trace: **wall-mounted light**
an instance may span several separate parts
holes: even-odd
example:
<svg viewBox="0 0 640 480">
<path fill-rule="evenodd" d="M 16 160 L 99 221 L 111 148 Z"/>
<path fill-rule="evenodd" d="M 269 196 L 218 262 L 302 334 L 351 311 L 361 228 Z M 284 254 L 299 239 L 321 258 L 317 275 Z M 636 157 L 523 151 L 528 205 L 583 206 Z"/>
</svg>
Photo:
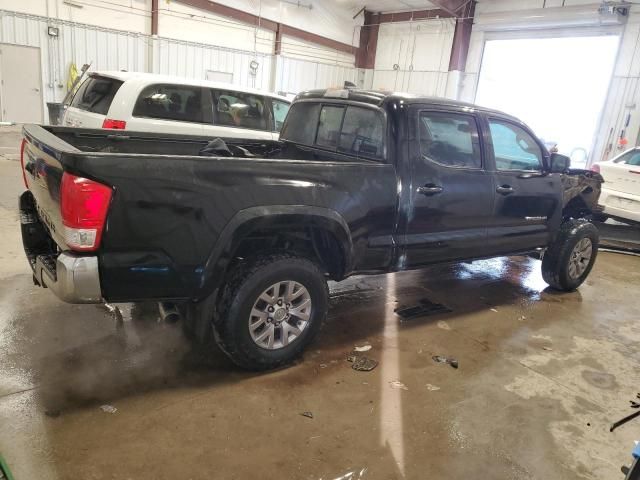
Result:
<svg viewBox="0 0 640 480">
<path fill-rule="evenodd" d="M 58 37 L 59 35 L 59 29 L 58 27 L 48 26 L 47 29 L 47 34 L 52 37 Z"/>
</svg>

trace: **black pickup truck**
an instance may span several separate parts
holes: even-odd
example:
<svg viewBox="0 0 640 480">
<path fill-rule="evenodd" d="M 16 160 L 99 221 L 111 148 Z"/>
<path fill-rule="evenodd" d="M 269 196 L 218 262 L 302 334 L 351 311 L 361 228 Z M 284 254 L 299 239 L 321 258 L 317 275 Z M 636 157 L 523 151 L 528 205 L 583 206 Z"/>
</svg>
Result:
<svg viewBox="0 0 640 480">
<path fill-rule="evenodd" d="M 231 359 L 244 368 L 267 369 L 282 365 L 300 354 L 319 329 L 328 309 L 327 279 L 339 281 L 351 275 L 400 271 L 437 263 L 519 254 L 540 254 L 544 279 L 556 290 L 575 290 L 590 272 L 597 254 L 598 230 L 588 221 L 597 204 L 602 178 L 593 172 L 569 170 L 569 158 L 550 154 L 525 124 L 502 113 L 448 100 L 355 90 L 315 90 L 299 95 L 288 114 L 279 142 L 259 142 L 28 125 L 23 128 L 22 165 L 27 190 L 19 197 L 23 239 L 36 284 L 50 288 L 61 299 L 73 303 L 157 301 L 177 305 L 191 334 L 202 341 L 211 334 Z"/>
</svg>

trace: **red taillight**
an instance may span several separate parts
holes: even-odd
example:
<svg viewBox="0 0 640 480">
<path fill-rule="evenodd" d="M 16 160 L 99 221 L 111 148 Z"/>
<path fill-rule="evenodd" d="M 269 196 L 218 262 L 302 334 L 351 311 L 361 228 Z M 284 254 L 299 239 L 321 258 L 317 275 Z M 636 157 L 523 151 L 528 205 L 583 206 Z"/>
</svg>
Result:
<svg viewBox="0 0 640 480">
<path fill-rule="evenodd" d="M 600 173 L 600 165 L 596 163 L 591 166 L 590 170 L 597 173 Z"/>
<path fill-rule="evenodd" d="M 99 247 L 101 238 L 112 193 L 112 189 L 107 186 L 85 178 L 76 176 L 65 172 L 62 177 L 61 188 L 60 204 L 65 240 L 70 249 L 81 251 L 93 251 Z"/>
<path fill-rule="evenodd" d="M 102 128 L 107 129 L 120 129 L 124 130 L 126 127 L 126 121 L 109 119 L 108 118 L 103 121 L 103 123 Z"/>
<path fill-rule="evenodd" d="M 22 171 L 22 175 L 25 186 L 28 190 L 28 187 L 25 169 L 24 156 L 24 152 L 26 143 L 26 139 L 22 139 L 21 145 L 20 148 L 20 159 Z"/>
</svg>

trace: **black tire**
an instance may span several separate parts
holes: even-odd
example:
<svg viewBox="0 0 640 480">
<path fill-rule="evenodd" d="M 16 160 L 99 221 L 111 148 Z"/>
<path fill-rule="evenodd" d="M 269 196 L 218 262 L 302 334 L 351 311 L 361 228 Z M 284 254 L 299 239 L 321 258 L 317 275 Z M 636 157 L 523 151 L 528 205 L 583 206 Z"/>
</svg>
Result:
<svg viewBox="0 0 640 480">
<path fill-rule="evenodd" d="M 328 308 L 328 287 L 323 273 L 317 265 L 309 260 L 288 254 L 275 254 L 259 257 L 235 268 L 222 293 L 217 316 L 214 322 L 214 332 L 217 343 L 230 359 L 239 366 L 245 369 L 259 371 L 277 368 L 291 362 L 299 356 L 316 335 L 326 317 Z M 260 346 L 252 339 L 249 330 L 249 317 L 255 302 L 262 293 L 273 284 L 286 281 L 294 281 L 304 286 L 309 293 L 312 306 L 307 326 L 297 338 L 289 344 L 277 349 L 267 349 Z"/>
<path fill-rule="evenodd" d="M 608 220 L 609 216 L 602 213 L 595 213 L 594 215 L 593 213 L 593 219 L 597 222 L 604 223 Z"/>
<path fill-rule="evenodd" d="M 573 291 L 581 285 L 589 274 L 596 260 L 599 242 L 599 232 L 593 224 L 584 219 L 573 219 L 563 223 L 554 243 L 549 246 L 543 257 L 542 264 L 542 272 L 543 278 L 552 288 L 562 291 Z M 587 237 L 591 242 L 592 252 L 585 269 L 580 275 L 573 278 L 570 274 L 570 262 L 576 245 Z"/>
</svg>

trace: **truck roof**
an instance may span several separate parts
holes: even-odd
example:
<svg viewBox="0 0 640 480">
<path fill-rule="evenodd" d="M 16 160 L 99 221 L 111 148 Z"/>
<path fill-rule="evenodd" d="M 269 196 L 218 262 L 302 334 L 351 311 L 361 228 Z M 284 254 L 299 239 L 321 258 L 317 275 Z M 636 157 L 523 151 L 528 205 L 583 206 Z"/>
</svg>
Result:
<svg viewBox="0 0 640 480">
<path fill-rule="evenodd" d="M 327 89 L 319 89 L 302 92 L 295 99 L 342 99 L 359 102 L 366 103 L 380 107 L 387 103 L 397 101 L 401 101 L 408 104 L 429 104 L 441 106 L 450 106 L 477 110 L 502 116 L 511 118 L 520 122 L 520 120 L 506 113 L 479 106 L 474 104 L 440 97 L 426 96 L 403 92 L 399 92 L 379 90 L 371 90 L 352 88 L 331 88 Z"/>
</svg>

